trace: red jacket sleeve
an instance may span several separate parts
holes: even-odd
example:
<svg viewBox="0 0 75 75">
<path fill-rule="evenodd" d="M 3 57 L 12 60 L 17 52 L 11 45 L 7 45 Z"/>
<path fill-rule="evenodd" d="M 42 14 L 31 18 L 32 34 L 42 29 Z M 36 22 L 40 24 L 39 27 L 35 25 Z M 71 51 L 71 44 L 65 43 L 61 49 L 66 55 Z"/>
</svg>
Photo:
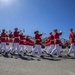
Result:
<svg viewBox="0 0 75 75">
<path fill-rule="evenodd" d="M 62 35 L 62 32 L 57 34 L 59 34 L 59 36 Z"/>
</svg>

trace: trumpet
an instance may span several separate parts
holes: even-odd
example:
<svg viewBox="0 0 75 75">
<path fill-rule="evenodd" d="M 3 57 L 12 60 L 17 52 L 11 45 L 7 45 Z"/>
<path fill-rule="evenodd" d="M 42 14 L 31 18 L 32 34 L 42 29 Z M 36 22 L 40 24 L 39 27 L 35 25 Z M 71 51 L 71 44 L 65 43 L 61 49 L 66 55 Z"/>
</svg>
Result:
<svg viewBox="0 0 75 75">
<path fill-rule="evenodd" d="M 21 32 L 25 32 L 25 29 L 22 29 Z"/>
<path fill-rule="evenodd" d="M 9 31 L 6 31 L 7 35 Z"/>
<path fill-rule="evenodd" d="M 9 30 L 9 34 L 10 33 L 13 31 Z"/>
<path fill-rule="evenodd" d="M 20 30 L 18 31 L 22 33 L 25 32 L 25 29 L 21 29 L 23 30 Z"/>
<path fill-rule="evenodd" d="M 46 34 L 46 33 L 42 33 L 43 36 L 48 34 Z"/>
<path fill-rule="evenodd" d="M 25 29 L 23 27 L 23 32 L 25 32 Z"/>
<path fill-rule="evenodd" d="M 59 32 L 62 33 L 64 32 L 60 30 Z"/>
</svg>

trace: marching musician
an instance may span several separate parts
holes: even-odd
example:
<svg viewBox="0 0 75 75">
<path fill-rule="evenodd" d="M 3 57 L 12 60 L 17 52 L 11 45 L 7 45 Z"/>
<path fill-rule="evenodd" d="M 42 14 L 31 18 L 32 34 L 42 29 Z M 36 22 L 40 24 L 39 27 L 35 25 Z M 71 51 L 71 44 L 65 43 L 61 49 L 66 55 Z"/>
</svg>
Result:
<svg viewBox="0 0 75 75">
<path fill-rule="evenodd" d="M 11 53 L 12 55 L 16 48 L 17 48 L 18 55 L 21 56 L 20 53 L 19 44 L 20 40 L 18 28 L 13 29 L 15 30 L 13 34 L 14 36 L 14 41 L 13 48 Z"/>
<path fill-rule="evenodd" d="M 25 41 L 25 37 L 21 31 L 19 36 L 20 36 L 19 48 L 19 50 L 24 52 L 25 50 L 25 44 L 24 46 Z"/>
<path fill-rule="evenodd" d="M 32 55 L 33 57 L 36 51 L 37 49 L 38 51 L 38 55 L 39 53 L 40 57 L 43 57 L 42 52 L 41 46 L 42 40 L 41 38 L 43 34 L 39 34 L 39 31 L 36 31 L 34 32 L 35 36 L 35 47 L 33 51 L 32 50 Z"/>
<path fill-rule="evenodd" d="M 9 44 L 9 40 L 8 31 L 6 31 L 6 36 L 7 34 L 6 41 L 6 49 L 8 55 L 9 51 L 8 53 Z"/>
<path fill-rule="evenodd" d="M 74 55 L 75 58 L 75 48 L 74 43 L 75 43 L 74 39 L 75 35 L 72 28 L 70 30 L 69 41 L 70 39 L 70 45 L 71 43 L 70 48 L 67 55 L 70 56 L 70 54 L 72 51 L 73 49 Z"/>
<path fill-rule="evenodd" d="M 50 41 L 49 36 L 45 41 L 45 50 L 44 50 L 47 54 L 48 52 L 48 50 L 50 46 Z"/>
<path fill-rule="evenodd" d="M 33 50 L 34 42 L 28 37 L 30 36 L 26 36 L 25 41 L 26 39 L 25 44 L 26 42 L 26 47 L 25 51 L 28 51 L 30 54 Z"/>
<path fill-rule="evenodd" d="M 54 48 L 54 37 L 51 31 L 50 33 L 49 39 L 50 41 L 50 46 L 48 50 L 48 53 L 49 55 Z"/>
<path fill-rule="evenodd" d="M 8 34 L 9 44 L 8 51 L 12 51 L 14 40 L 14 36 L 11 30 L 9 30 L 9 36 Z"/>
<path fill-rule="evenodd" d="M 57 52 L 57 56 L 60 57 L 61 57 L 60 50 L 60 45 L 59 47 L 60 42 L 60 38 L 59 40 L 60 35 L 62 35 L 62 32 L 58 33 L 58 30 L 56 28 L 54 31 L 54 42 L 55 46 L 51 53 L 50 52 L 51 57 L 53 57 L 55 53 L 56 52 Z"/>
<path fill-rule="evenodd" d="M 7 30 L 3 29 L 1 35 L 1 50 L 2 48 L 5 52 L 5 55 L 9 54 L 7 52 L 6 46 L 6 42 L 8 35 L 7 37 L 6 31 Z"/>
</svg>

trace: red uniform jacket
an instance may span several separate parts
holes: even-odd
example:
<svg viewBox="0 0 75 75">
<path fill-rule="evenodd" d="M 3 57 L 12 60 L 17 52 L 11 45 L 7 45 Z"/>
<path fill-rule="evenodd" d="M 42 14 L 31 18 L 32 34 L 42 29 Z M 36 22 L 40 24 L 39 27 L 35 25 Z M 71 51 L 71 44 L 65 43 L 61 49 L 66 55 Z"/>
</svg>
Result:
<svg viewBox="0 0 75 75">
<path fill-rule="evenodd" d="M 20 39 L 19 34 L 20 33 L 15 31 L 14 34 L 14 43 L 19 43 Z"/>
<path fill-rule="evenodd" d="M 54 36 L 52 35 L 51 34 L 49 38 L 50 40 L 50 44 L 54 44 Z"/>
<path fill-rule="evenodd" d="M 54 44 L 59 44 L 60 42 L 59 36 L 63 34 L 61 33 L 56 33 L 55 31 L 54 36 Z"/>
<path fill-rule="evenodd" d="M 9 45 L 9 41 L 7 36 L 6 41 L 6 45 Z"/>
<path fill-rule="evenodd" d="M 18 44 L 24 45 L 25 40 L 25 36 L 21 34 L 19 35 L 20 37 L 20 43 Z"/>
<path fill-rule="evenodd" d="M 9 36 L 9 42 L 13 43 L 14 40 L 12 39 L 14 38 L 13 34 L 10 33 Z"/>
<path fill-rule="evenodd" d="M 1 33 L 1 42 L 6 42 L 7 37 L 8 37 L 6 33 Z"/>
<path fill-rule="evenodd" d="M 34 44 L 35 43 L 31 40 L 29 40 L 31 39 L 27 37 L 25 38 L 26 42 L 25 40 L 25 45 L 28 45 L 33 46 Z"/>
<path fill-rule="evenodd" d="M 41 45 L 42 41 L 41 36 L 43 35 L 41 34 L 35 34 L 35 41 L 36 39 L 35 44 Z"/>
<path fill-rule="evenodd" d="M 74 43 L 74 35 L 75 37 L 74 32 L 70 32 L 69 39 L 70 39 L 70 43 Z"/>
<path fill-rule="evenodd" d="M 68 47 L 68 42 L 67 43 L 66 41 L 65 46 Z"/>
<path fill-rule="evenodd" d="M 49 36 L 45 42 L 45 46 L 50 46 L 50 39 L 48 38 L 50 38 Z"/>
</svg>

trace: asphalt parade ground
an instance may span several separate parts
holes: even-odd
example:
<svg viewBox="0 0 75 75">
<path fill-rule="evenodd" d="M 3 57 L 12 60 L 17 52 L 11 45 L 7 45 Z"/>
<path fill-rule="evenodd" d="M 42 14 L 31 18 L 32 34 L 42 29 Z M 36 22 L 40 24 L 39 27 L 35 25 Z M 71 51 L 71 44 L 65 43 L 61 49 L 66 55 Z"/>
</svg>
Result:
<svg viewBox="0 0 75 75">
<path fill-rule="evenodd" d="M 9 57 L 5 57 L 2 55 L 0 55 L 0 75 L 75 75 L 75 59 L 73 58 L 73 54 L 72 52 L 71 57 L 67 57 L 66 55 L 67 53 L 65 49 L 61 54 L 63 55 L 61 56 L 63 57 L 59 58 L 55 55 L 54 57 L 51 57 L 45 53 L 43 53 L 44 57 L 45 58 L 40 58 L 36 53 L 35 57 L 31 57 L 29 53 L 25 56 L 21 57 L 19 57 L 16 55 L 15 54 L 12 58 L 10 54 L 9 53 Z"/>
</svg>

